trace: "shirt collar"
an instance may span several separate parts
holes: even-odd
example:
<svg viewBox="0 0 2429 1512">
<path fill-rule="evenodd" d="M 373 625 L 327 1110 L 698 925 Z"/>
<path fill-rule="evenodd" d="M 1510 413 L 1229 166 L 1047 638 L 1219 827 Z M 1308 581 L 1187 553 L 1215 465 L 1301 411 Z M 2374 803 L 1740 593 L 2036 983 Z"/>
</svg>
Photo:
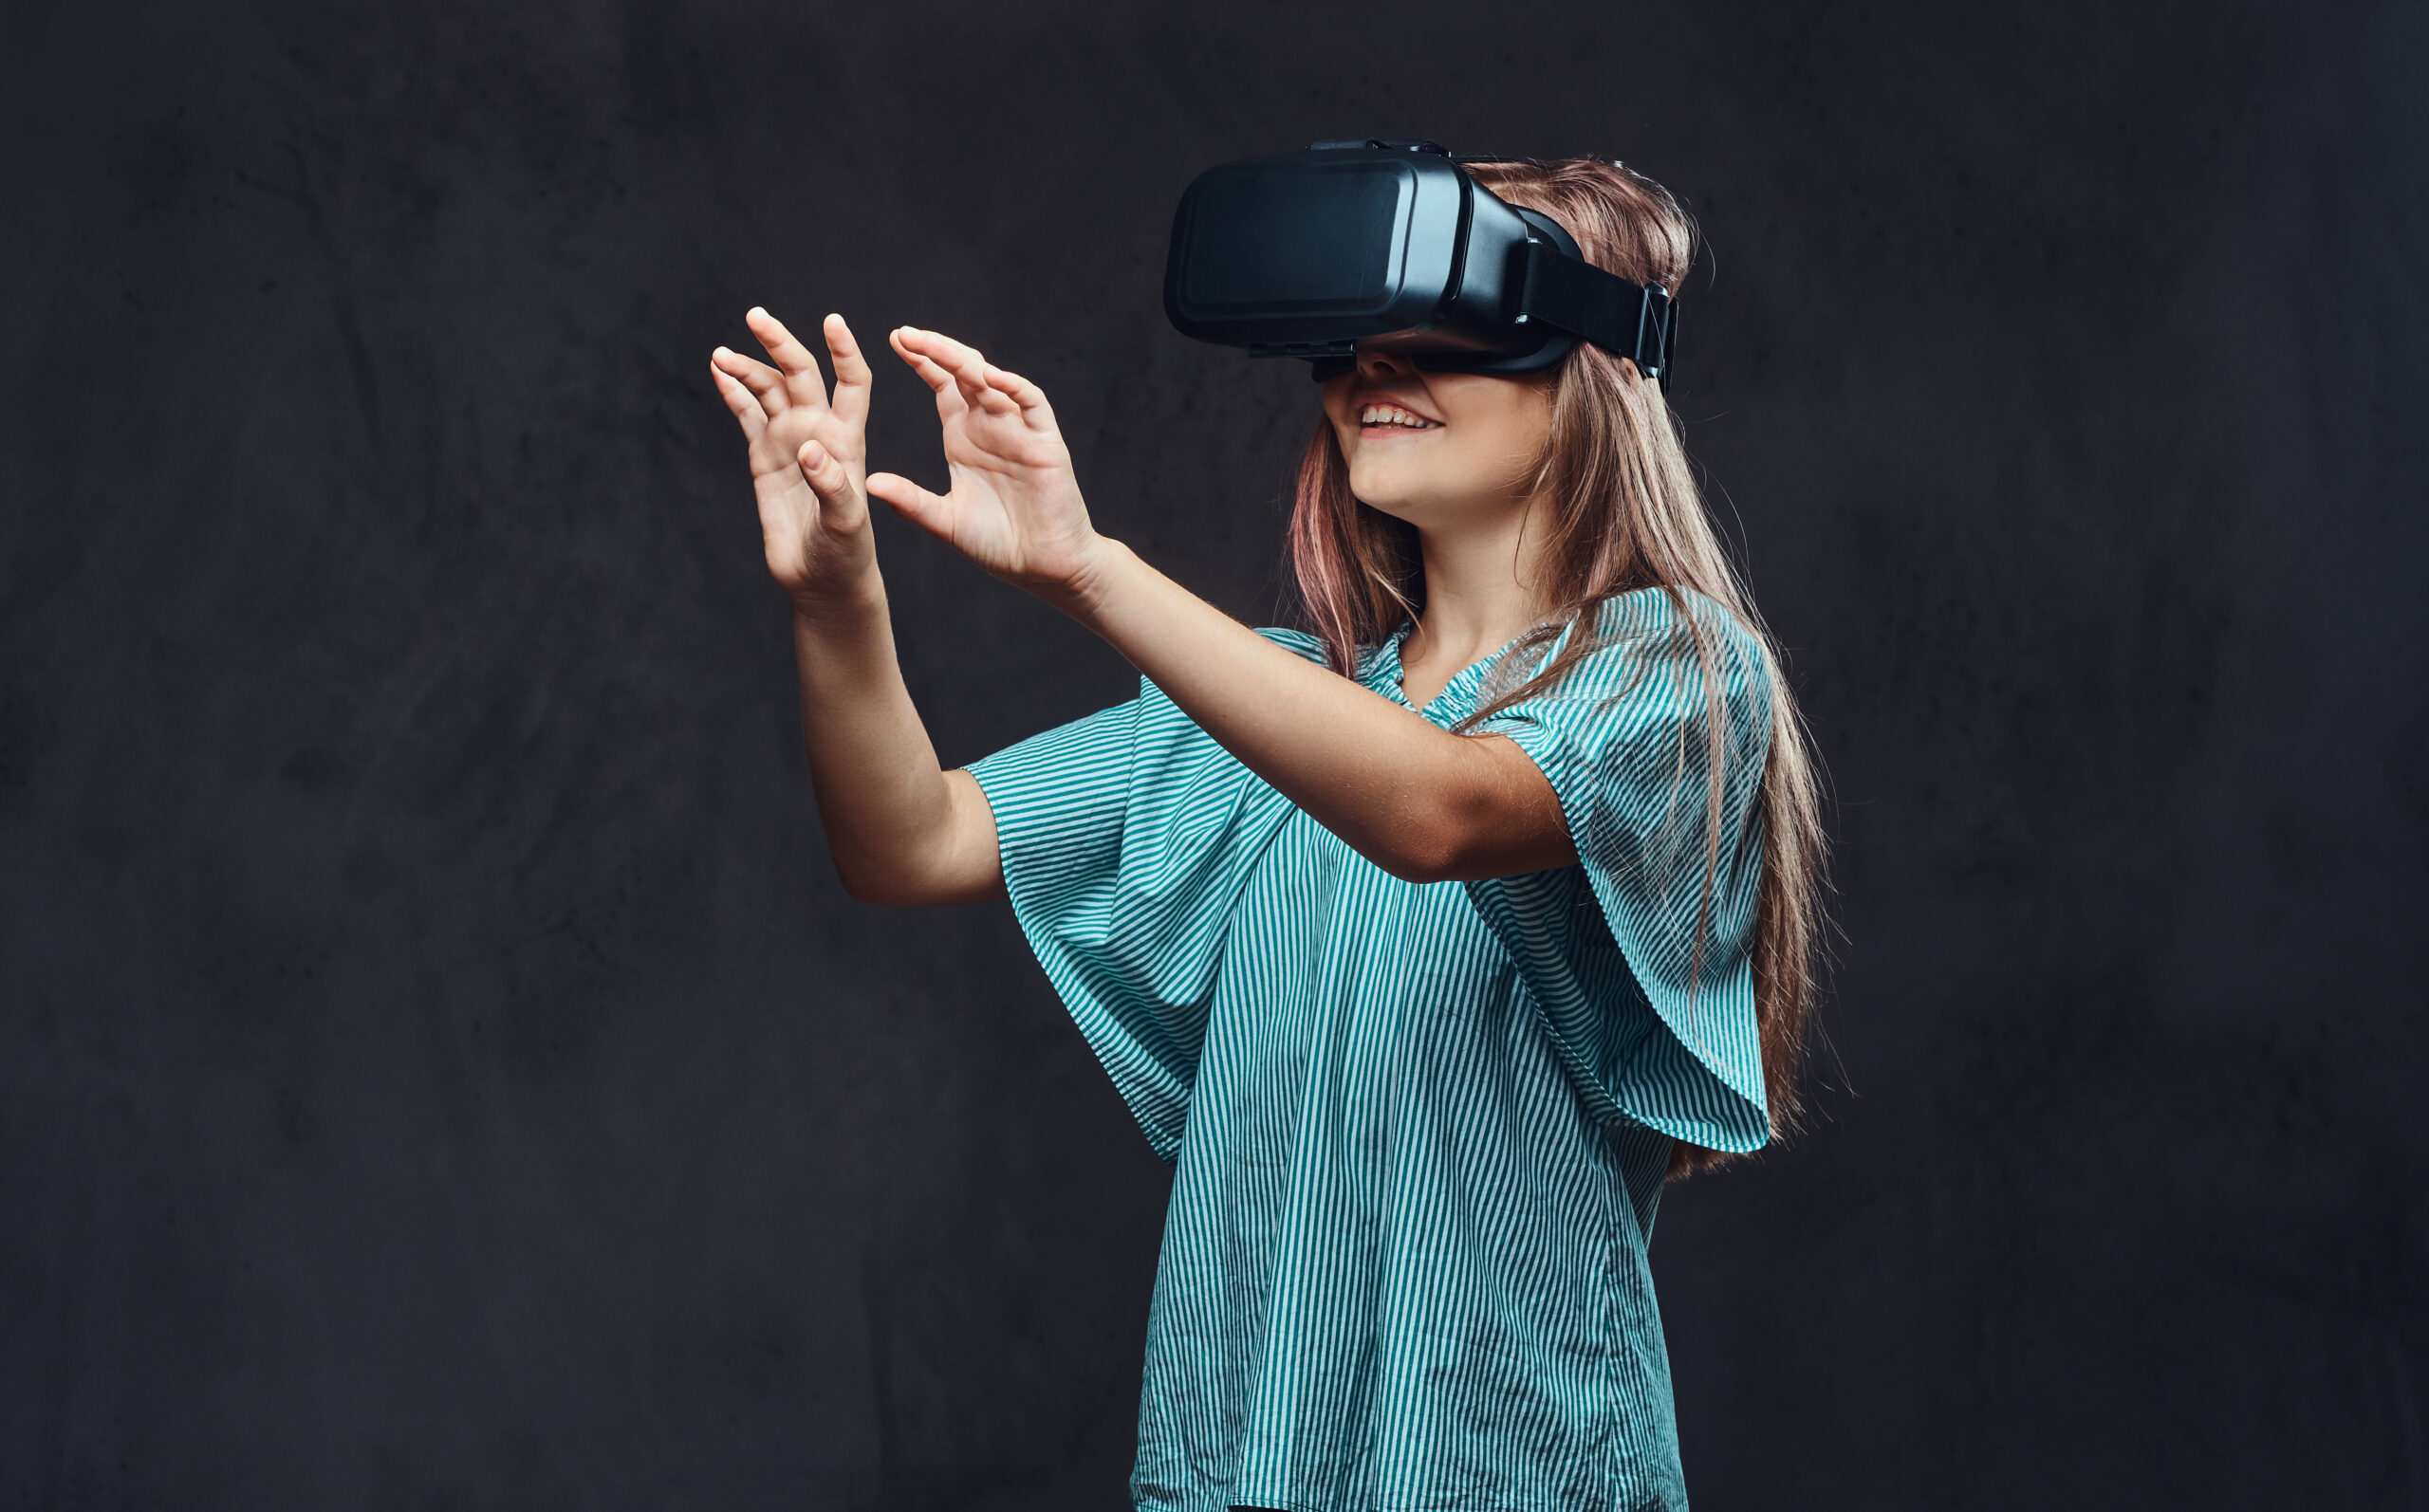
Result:
<svg viewBox="0 0 2429 1512">
<path fill-rule="evenodd" d="M 1421 712 L 1432 711 L 1444 723 L 1454 723 L 1474 708 L 1474 691 L 1497 660 L 1525 636 L 1523 633 L 1491 654 L 1456 672 Z M 1404 617 L 1398 628 L 1376 649 L 1369 661 L 1363 685 L 1404 706 L 1414 708 L 1401 686 L 1402 673 L 1401 652 L 1403 641 L 1415 629 L 1413 618 Z"/>
</svg>

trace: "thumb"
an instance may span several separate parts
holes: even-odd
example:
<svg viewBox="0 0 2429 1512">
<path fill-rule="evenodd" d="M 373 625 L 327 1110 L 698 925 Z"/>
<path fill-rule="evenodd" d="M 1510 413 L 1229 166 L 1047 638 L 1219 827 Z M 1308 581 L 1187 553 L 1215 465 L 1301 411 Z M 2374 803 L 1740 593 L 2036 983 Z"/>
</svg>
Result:
<svg viewBox="0 0 2429 1512">
<path fill-rule="evenodd" d="M 798 468 L 824 509 L 841 511 L 847 520 L 859 502 L 851 489 L 848 470 L 817 440 L 807 440 L 801 445 L 795 458 Z"/>
<path fill-rule="evenodd" d="M 889 472 L 878 472 L 866 477 L 868 494 L 884 502 L 899 514 L 934 535 L 950 542 L 952 538 L 949 521 L 950 501 L 927 490 L 906 477 Z"/>
</svg>

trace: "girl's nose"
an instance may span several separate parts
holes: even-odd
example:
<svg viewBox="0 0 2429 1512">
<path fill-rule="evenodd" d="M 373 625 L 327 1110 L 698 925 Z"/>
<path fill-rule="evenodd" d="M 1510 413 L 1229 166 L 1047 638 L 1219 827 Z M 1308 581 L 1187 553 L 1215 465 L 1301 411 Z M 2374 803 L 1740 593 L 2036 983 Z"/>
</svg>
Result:
<svg viewBox="0 0 2429 1512">
<path fill-rule="evenodd" d="M 1372 378 L 1386 378 L 1405 376 L 1414 371 L 1414 365 L 1403 355 L 1393 352 L 1368 349 L 1362 346 L 1356 353 L 1357 367 L 1362 377 Z"/>
</svg>

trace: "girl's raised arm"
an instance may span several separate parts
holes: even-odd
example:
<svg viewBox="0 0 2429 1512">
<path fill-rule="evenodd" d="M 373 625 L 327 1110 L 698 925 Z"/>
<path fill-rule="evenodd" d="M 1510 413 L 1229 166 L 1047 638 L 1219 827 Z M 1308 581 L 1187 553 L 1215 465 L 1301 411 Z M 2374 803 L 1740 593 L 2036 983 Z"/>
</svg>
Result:
<svg viewBox="0 0 2429 1512">
<path fill-rule="evenodd" d="M 1003 881 L 992 812 L 967 771 L 943 772 L 899 673 L 867 512 L 864 433 L 871 380 L 869 366 L 841 315 L 828 315 L 824 332 L 836 378 L 831 402 L 814 355 L 766 310 L 754 307 L 745 320 L 774 365 L 719 347 L 712 356 L 712 378 L 746 435 L 769 572 L 791 600 L 806 742 L 816 799 L 838 872 L 848 893 L 864 901 L 904 904 L 958 902 L 1003 894 Z"/>
<path fill-rule="evenodd" d="M 1419 882 L 1501 876 L 1576 864 L 1578 857 L 1554 789 L 1525 751 L 1504 735 L 1454 735 L 1402 706 L 1277 646 L 1207 603 L 1092 527 L 1051 408 L 1035 383 L 988 363 L 978 352 L 941 334 L 901 327 L 890 344 L 936 393 L 951 489 L 939 496 L 895 473 L 870 478 L 870 491 L 994 575 L 1039 594 L 1104 637 L 1209 734 L 1289 800 L 1386 872 Z"/>
</svg>

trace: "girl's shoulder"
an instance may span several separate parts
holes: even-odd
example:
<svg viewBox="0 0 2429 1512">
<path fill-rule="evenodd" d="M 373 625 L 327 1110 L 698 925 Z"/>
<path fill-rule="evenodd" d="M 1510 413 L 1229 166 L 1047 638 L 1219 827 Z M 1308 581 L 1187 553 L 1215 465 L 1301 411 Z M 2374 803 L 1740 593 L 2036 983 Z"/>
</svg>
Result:
<svg viewBox="0 0 2429 1512">
<path fill-rule="evenodd" d="M 1725 698 L 1761 700 L 1768 692 L 1771 655 L 1761 636 L 1724 604 L 1695 590 L 1655 586 L 1611 595 L 1538 644 L 1505 677 L 1550 675 L 1521 697 L 1560 703 L 1610 698 L 1659 699 L 1702 689 L 1707 668 L 1717 674 Z"/>
<path fill-rule="evenodd" d="M 1597 640 L 1619 645 L 1680 641 L 1692 652 L 1695 635 L 1699 631 L 1719 657 L 1759 665 L 1766 657 L 1761 636 L 1735 611 L 1697 590 L 1656 585 L 1613 595 L 1597 604 L 1588 628 Z"/>
</svg>

